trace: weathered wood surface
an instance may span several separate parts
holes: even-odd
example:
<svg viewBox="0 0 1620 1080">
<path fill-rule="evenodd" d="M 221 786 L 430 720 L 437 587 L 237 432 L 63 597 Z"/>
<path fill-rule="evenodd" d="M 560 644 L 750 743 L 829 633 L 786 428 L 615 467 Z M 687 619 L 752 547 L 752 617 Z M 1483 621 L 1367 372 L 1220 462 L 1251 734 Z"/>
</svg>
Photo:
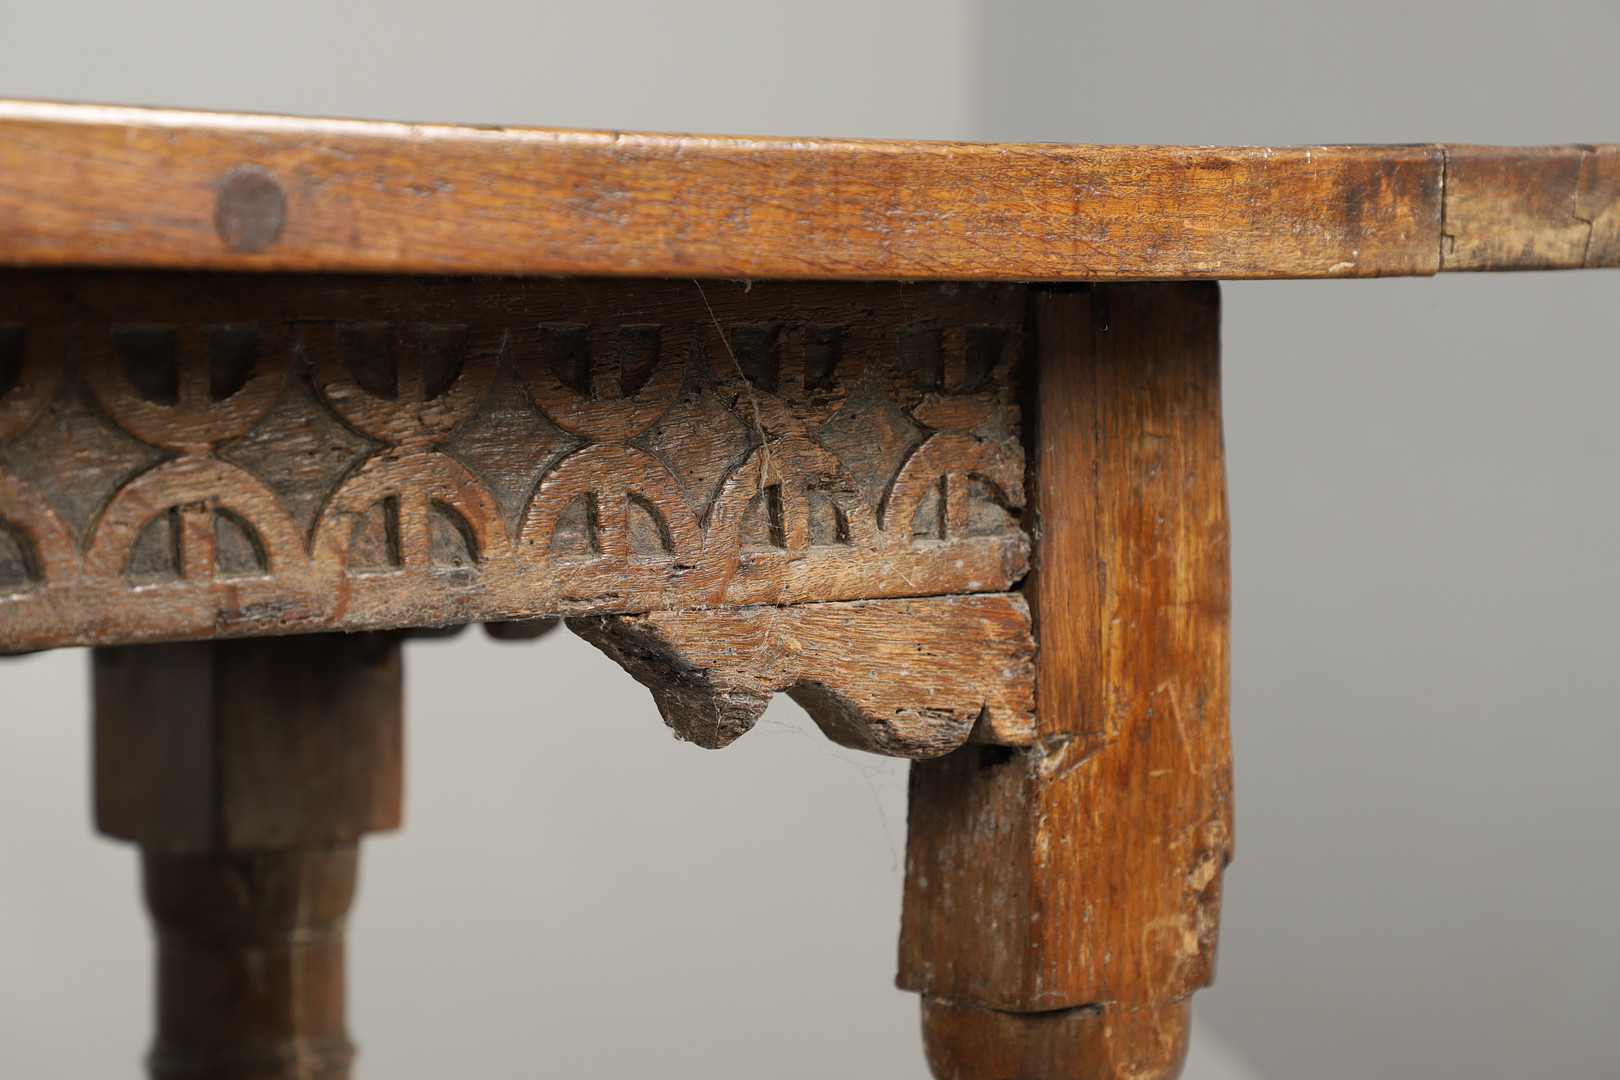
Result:
<svg viewBox="0 0 1620 1080">
<path fill-rule="evenodd" d="M 550 616 L 1003 591 L 1024 575 L 1029 541 L 1018 525 L 1024 470 L 1012 373 L 1022 348 L 1025 295 L 1020 286 L 430 279 L 27 271 L 0 273 L 0 652 L 66 645 L 535 619 Z"/>
<path fill-rule="evenodd" d="M 969 1065 L 941 1075 L 1124 1078 L 1172 1077 L 1184 1050 L 1186 1010 L 1176 1006 L 1212 977 L 1222 871 L 1231 854 L 1230 750 L 1227 729 L 1228 540 L 1219 405 L 1216 291 L 1210 284 L 1105 285 L 1038 294 L 1035 327 L 1038 372 L 1029 420 L 1035 434 L 1031 499 L 1039 539 L 1032 574 L 1024 585 L 1037 631 L 1037 734 L 1029 751 L 970 745 L 942 758 L 913 764 L 900 985 L 942 1002 L 1022 1014 L 1096 1006 L 1104 1020 L 1075 1024 L 1069 1071 L 1007 1072 L 995 1063 L 1017 1059 L 1028 1023 L 948 1010 L 932 1012 L 925 1027 L 935 1057 Z M 1087 1061 L 1113 1061 L 1107 1071 L 1083 1071 Z"/>
<path fill-rule="evenodd" d="M 1358 276 L 1433 273 L 1439 266 L 1443 150 L 1433 146 L 1272 148 L 1192 147 L 1090 147 L 723 137 L 360 122 L 0 101 L 0 264 L 301 270 L 841 279 L 1031 280 Z"/>
<path fill-rule="evenodd" d="M 143 853 L 144 891 L 157 942 L 156 1038 L 146 1061 L 153 1080 L 344 1080 L 355 1053 L 345 1025 L 344 926 L 355 888 L 357 847 L 351 843 L 321 848 L 208 856 Z"/>
<path fill-rule="evenodd" d="M 254 641 L 207 642 L 98 649 L 95 656 L 96 815 L 101 831 L 142 846 L 146 898 L 157 940 L 157 1035 L 147 1062 L 151 1075 L 162 1080 L 343 1080 L 353 1054 L 345 1027 L 344 927 L 355 886 L 357 843 L 362 833 L 398 827 L 402 787 L 401 662 L 398 635 L 309 635 Z"/>
<path fill-rule="evenodd" d="M 1529 148 L 1449 147 L 1446 152 L 1445 219 L 1441 268 L 1445 270 L 1527 270 L 1620 266 L 1620 145 Z"/>
<path fill-rule="evenodd" d="M 935 1080 L 1093 1080 L 1118 1077 L 1122 1080 L 1168 1080 L 1179 1073 L 1188 1049 L 1191 1005 L 1190 997 L 1161 1007 L 1127 1010 L 1086 1006 L 1036 1013 L 1015 1013 L 922 998 L 922 1026 L 927 1060 Z"/>
<path fill-rule="evenodd" d="M 958 748 L 976 729 L 983 742 L 1028 745 L 1034 726 L 1034 646 L 1026 603 L 1016 593 L 983 595 L 802 605 L 794 607 L 587 617 L 570 620 L 571 629 L 600 648 L 651 689 L 665 720 L 680 738 L 711 748 L 723 747 L 751 728 L 777 692 L 785 691 L 807 711 L 826 735 L 843 746 L 895 756 L 933 758 Z"/>
<path fill-rule="evenodd" d="M 1525 194 L 1579 157 L 1582 190 L 1599 201 L 1588 220 L 1611 213 L 1620 165 L 1613 147 L 1516 148 L 1427 145 L 1336 147 L 1123 147 L 724 137 L 370 122 L 0 101 L 0 264 L 351 271 L 918 280 L 1074 280 L 1412 275 L 1444 270 L 1615 265 L 1620 249 L 1521 241 L 1549 225 L 1538 200 Z"/>
<path fill-rule="evenodd" d="M 95 649 L 93 667 L 96 825 L 102 832 L 165 854 L 205 855 L 326 846 L 356 841 L 363 833 L 397 828 L 402 814 L 402 669 L 398 638 L 391 634 L 282 636 L 258 641 L 195 642 Z"/>
</svg>

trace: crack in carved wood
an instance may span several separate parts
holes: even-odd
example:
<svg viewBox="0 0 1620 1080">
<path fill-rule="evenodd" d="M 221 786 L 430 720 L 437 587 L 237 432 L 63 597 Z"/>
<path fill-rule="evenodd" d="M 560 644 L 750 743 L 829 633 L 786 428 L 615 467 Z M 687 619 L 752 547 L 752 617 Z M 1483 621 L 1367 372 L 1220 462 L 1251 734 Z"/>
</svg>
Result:
<svg viewBox="0 0 1620 1080">
<path fill-rule="evenodd" d="M 1013 376 L 1022 341 L 1024 299 L 1021 287 L 708 283 L 706 301 L 693 282 L 493 280 L 35 272 L 0 275 L 0 652 L 65 645 L 767 605 L 1005 591 L 1026 572 L 1029 541 L 1017 524 L 1024 482 Z"/>
</svg>

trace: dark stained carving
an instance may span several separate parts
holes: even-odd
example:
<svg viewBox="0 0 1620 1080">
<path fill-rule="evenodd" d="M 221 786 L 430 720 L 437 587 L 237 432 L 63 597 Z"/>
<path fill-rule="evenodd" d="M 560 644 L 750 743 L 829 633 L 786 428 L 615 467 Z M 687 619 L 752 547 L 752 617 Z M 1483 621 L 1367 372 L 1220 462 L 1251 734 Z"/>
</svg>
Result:
<svg viewBox="0 0 1620 1080">
<path fill-rule="evenodd" d="M 238 514 L 223 508 L 215 511 L 213 516 L 214 536 L 214 571 L 216 576 L 223 578 L 249 577 L 268 573 L 268 558 L 261 539 L 251 524 Z"/>
<path fill-rule="evenodd" d="M 259 335 L 257 326 L 215 326 L 206 328 L 209 351 L 209 396 L 212 401 L 222 401 L 242 390 L 254 373 L 259 347 Z"/>
<path fill-rule="evenodd" d="M 723 401 L 704 365 L 692 362 L 673 405 L 649 428 L 631 443 L 659 458 L 680 482 L 680 488 L 694 514 L 702 517 L 712 506 L 724 481 L 759 444 L 758 434 L 736 410 Z M 748 410 L 747 401 L 733 401 L 733 405 Z"/>
<path fill-rule="evenodd" d="M 831 386 L 842 354 L 842 347 L 846 328 L 839 326 L 811 326 L 805 328 L 803 342 L 804 355 L 803 370 L 803 386 L 806 391 L 824 390 Z"/>
<path fill-rule="evenodd" d="M 649 380 L 659 360 L 662 331 L 662 327 L 657 325 L 631 325 L 620 326 L 617 331 L 618 345 L 618 371 L 619 393 L 623 396 L 632 396 L 641 390 Z"/>
<path fill-rule="evenodd" d="M 37 557 L 27 536 L 21 530 L 0 519 L 0 596 L 19 594 L 39 584 L 40 574 Z"/>
<path fill-rule="evenodd" d="M 150 275 L 50 272 L 0 276 L 0 358 L 11 389 L 0 397 L 0 513 L 16 542 L 2 554 L 12 586 L 0 601 L 0 648 L 334 629 L 357 629 L 1005 591 L 1024 574 L 1029 543 L 1017 525 L 1023 465 L 1012 376 L 1025 310 L 1019 286 L 945 287 L 606 281 L 525 281 L 201 276 L 156 292 Z"/>
<path fill-rule="evenodd" d="M 905 328 L 900 333 L 900 357 L 902 368 L 908 373 L 914 387 L 919 390 L 939 390 L 943 387 L 944 365 L 939 331 L 935 329 Z"/>
<path fill-rule="evenodd" d="M 983 386 L 1003 359 L 1006 335 L 1004 330 L 996 327 L 967 327 L 964 332 L 963 371 L 957 391 L 964 393 L 975 393 Z"/>
<path fill-rule="evenodd" d="M 857 481 L 867 503 L 875 508 L 881 503 L 891 480 L 902 462 L 926 435 L 895 403 L 876 377 L 869 376 L 856 386 L 841 408 L 819 427 L 817 440 L 834 453 Z"/>
<path fill-rule="evenodd" d="M 729 345 L 741 374 L 754 386 L 769 393 L 775 393 L 778 389 L 780 377 L 780 336 L 782 328 L 779 323 L 731 327 L 729 331 Z"/>
<path fill-rule="evenodd" d="M 242 467 L 265 482 L 274 492 L 298 532 L 308 541 L 322 506 L 345 477 L 381 445 L 352 430 L 316 400 L 303 375 L 289 375 L 274 405 L 252 430 L 224 444 L 218 452 L 220 459 Z"/>
<path fill-rule="evenodd" d="M 565 455 L 585 445 L 585 441 L 556 427 L 530 400 L 507 365 L 502 365 L 476 415 L 440 447 L 470 469 L 494 496 L 509 529 L 516 529 L 541 477 Z"/>
<path fill-rule="evenodd" d="M 115 327 L 111 334 L 111 344 L 120 368 L 138 396 L 153 404 L 171 406 L 178 404 L 179 378 L 176 332 L 173 327 Z"/>
<path fill-rule="evenodd" d="M 392 400 L 398 396 L 398 373 L 394 354 L 393 327 L 383 323 L 361 323 L 339 327 L 337 333 L 337 339 L 344 363 L 357 384 L 368 393 L 376 397 Z"/>
<path fill-rule="evenodd" d="M 466 359 L 467 327 L 458 325 L 431 325 L 421 327 L 416 345 L 420 354 L 419 366 L 423 399 L 431 401 L 446 393 L 459 377 Z"/>
<path fill-rule="evenodd" d="M 591 356 L 589 336 L 589 326 L 581 324 L 554 324 L 542 323 L 538 329 L 542 359 L 561 385 L 579 395 L 587 397 L 591 395 Z"/>
<path fill-rule="evenodd" d="M 161 451 L 134 438 L 111 423 L 88 399 L 71 373 L 65 373 L 56 392 L 26 431 L 0 445 L 0 469 L 18 478 L 40 492 L 79 544 L 83 545 L 102 508 L 126 482 L 164 457 Z"/>
<path fill-rule="evenodd" d="M 136 586 L 179 579 L 183 573 L 181 542 L 181 525 L 177 508 L 171 508 L 153 516 L 140 527 L 130 547 L 125 572 L 130 582 Z"/>
<path fill-rule="evenodd" d="M 20 380 L 26 345 L 26 327 L 17 325 L 0 325 L 0 396 L 4 396 L 16 388 Z"/>
</svg>

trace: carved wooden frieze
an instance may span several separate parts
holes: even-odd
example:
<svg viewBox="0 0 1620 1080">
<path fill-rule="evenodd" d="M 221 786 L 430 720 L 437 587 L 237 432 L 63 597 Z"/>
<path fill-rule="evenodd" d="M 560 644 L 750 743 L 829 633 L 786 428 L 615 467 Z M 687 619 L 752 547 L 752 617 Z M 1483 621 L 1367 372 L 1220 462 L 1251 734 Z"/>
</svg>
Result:
<svg viewBox="0 0 1620 1080">
<path fill-rule="evenodd" d="M 0 651 L 205 636 L 436 625 L 471 621 L 989 592 L 1008 589 L 1026 570 L 1029 541 L 1018 525 L 1024 470 L 1013 377 L 1022 342 L 1024 291 L 1014 286 L 391 278 L 37 272 L 0 274 Z"/>
</svg>

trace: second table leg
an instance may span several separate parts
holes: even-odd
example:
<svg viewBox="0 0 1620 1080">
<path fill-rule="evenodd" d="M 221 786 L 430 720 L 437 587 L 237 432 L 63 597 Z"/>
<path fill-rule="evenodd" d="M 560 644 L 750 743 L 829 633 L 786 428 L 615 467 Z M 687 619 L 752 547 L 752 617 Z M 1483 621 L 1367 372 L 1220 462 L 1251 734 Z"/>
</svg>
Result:
<svg viewBox="0 0 1620 1080">
<path fill-rule="evenodd" d="M 353 1056 L 344 1021 L 343 929 L 354 890 L 358 836 L 398 826 L 401 800 L 401 662 L 398 635 L 310 635 L 267 639 L 97 649 L 94 662 L 96 810 L 101 831 L 142 845 L 147 904 L 157 931 L 157 1037 L 147 1063 L 153 1077 L 170 1080 L 342 1080 Z"/>
</svg>

